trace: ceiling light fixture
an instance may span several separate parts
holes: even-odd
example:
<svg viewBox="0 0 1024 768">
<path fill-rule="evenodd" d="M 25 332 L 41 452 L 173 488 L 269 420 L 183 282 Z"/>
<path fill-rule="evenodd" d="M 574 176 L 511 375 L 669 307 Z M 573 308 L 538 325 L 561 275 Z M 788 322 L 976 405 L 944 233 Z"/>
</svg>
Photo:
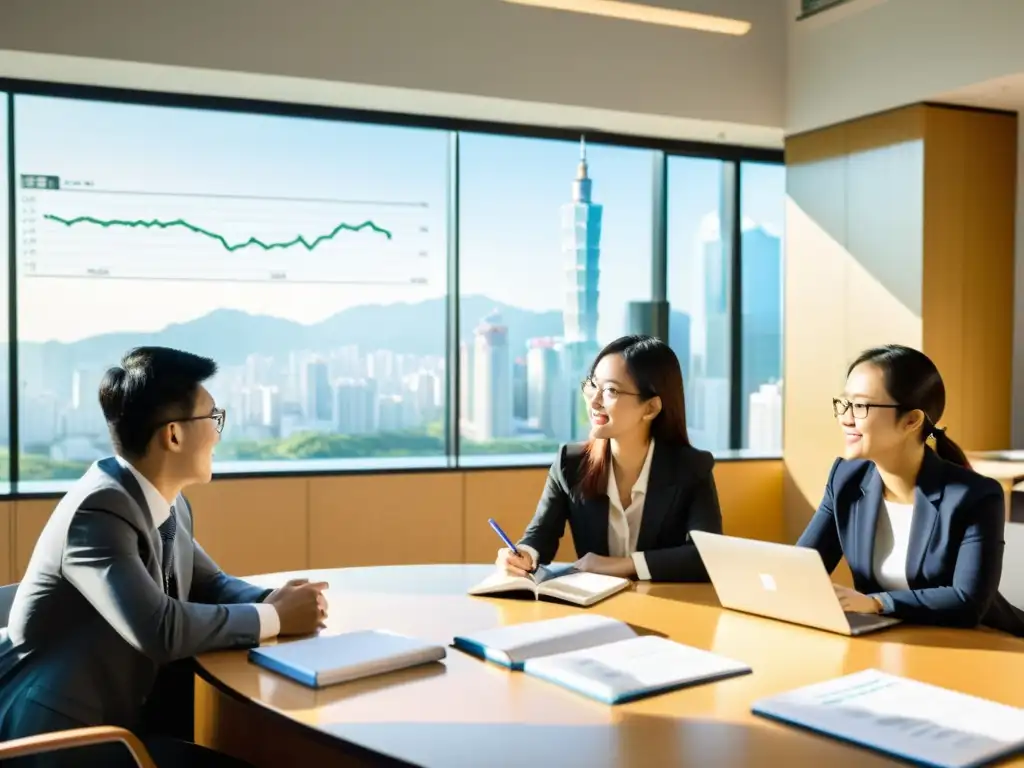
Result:
<svg viewBox="0 0 1024 768">
<path fill-rule="evenodd" d="M 751 22 L 687 11 L 672 9 L 618 0 L 503 0 L 509 3 L 572 12 L 596 15 L 620 19 L 708 32 L 740 36 L 750 31 Z"/>
</svg>

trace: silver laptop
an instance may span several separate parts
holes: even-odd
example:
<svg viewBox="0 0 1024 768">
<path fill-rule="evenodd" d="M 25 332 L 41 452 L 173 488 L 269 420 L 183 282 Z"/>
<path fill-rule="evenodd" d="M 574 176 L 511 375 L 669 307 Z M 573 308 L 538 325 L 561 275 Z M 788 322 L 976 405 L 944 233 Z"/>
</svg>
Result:
<svg viewBox="0 0 1024 768">
<path fill-rule="evenodd" d="M 816 628 L 854 637 L 899 623 L 899 619 L 886 616 L 845 612 L 836 596 L 831 580 L 817 551 L 813 549 L 692 530 L 690 536 L 698 550 L 722 607 Z"/>
</svg>

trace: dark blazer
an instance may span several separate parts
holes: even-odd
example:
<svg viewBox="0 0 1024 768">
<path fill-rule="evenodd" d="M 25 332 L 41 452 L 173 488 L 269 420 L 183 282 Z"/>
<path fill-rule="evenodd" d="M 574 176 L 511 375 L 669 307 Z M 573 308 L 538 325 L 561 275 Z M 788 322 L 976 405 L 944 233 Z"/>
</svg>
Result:
<svg viewBox="0 0 1024 768">
<path fill-rule="evenodd" d="M 636 550 L 644 553 L 652 581 L 696 582 L 708 580 L 707 572 L 694 545 L 689 540 L 689 531 L 694 530 L 722 533 L 722 518 L 712 471 L 714 460 L 711 454 L 688 446 L 677 446 L 661 441 L 655 441 Z M 578 558 L 590 553 L 607 556 L 609 552 L 609 500 L 606 494 L 590 500 L 583 499 L 578 487 L 584 444 L 569 444 L 562 446 L 550 470 L 546 485 L 535 514 L 520 543 L 534 548 L 539 554 L 540 564 L 551 563 L 568 521 Z"/>
<path fill-rule="evenodd" d="M 250 603 L 262 602 L 269 591 L 224 574 L 193 538 L 193 523 L 189 503 L 180 495 L 175 502 L 178 526 L 171 554 L 180 600 L 164 594 L 162 542 L 135 477 L 112 458 L 95 463 L 56 506 L 39 538 L 12 605 L 8 627 L 0 630 L 0 741 L 75 726 L 106 724 L 136 726 L 161 666 L 211 650 L 257 646 L 260 628 L 258 612 Z"/>
<path fill-rule="evenodd" d="M 854 577 L 855 590 L 865 594 L 878 594 L 887 607 L 886 613 L 916 623 L 972 628 L 980 623 L 1024 637 L 1024 613 L 1014 608 L 998 593 L 1004 546 L 1005 503 L 1002 489 L 996 481 L 939 458 L 932 450 L 927 448 L 917 481 L 906 568 L 909 589 L 883 593 L 872 572 L 876 527 L 883 498 L 883 484 L 875 465 L 870 461 L 837 459 L 832 468 L 821 504 L 796 545 L 817 549 L 830 573 L 844 554 Z"/>
</svg>

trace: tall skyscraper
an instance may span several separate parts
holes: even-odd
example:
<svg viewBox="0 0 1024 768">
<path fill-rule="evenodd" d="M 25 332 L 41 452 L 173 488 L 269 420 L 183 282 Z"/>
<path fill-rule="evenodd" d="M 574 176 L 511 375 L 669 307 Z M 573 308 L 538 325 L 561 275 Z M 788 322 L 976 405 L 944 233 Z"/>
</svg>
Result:
<svg viewBox="0 0 1024 768">
<path fill-rule="evenodd" d="M 782 285 L 781 238 L 752 222 L 745 222 L 742 237 L 743 254 L 742 267 L 742 365 L 743 431 L 752 441 L 754 432 L 754 420 L 753 405 L 762 385 L 780 379 L 782 374 Z M 776 441 L 781 447 L 781 424 Z"/>
<path fill-rule="evenodd" d="M 563 315 L 566 382 L 574 388 L 585 375 L 599 349 L 597 333 L 600 267 L 600 247 L 603 213 L 603 206 L 592 200 L 592 181 L 589 176 L 585 140 L 581 138 L 581 155 L 572 189 L 572 201 L 562 207 L 563 244 L 562 249 L 566 283 L 566 303 L 563 309 Z M 574 439 L 581 437 L 586 427 L 585 420 L 574 416 L 571 420 L 569 438 Z"/>
<path fill-rule="evenodd" d="M 474 386 L 473 425 L 476 438 L 483 441 L 512 436 L 512 370 L 507 327 L 503 323 L 500 315 L 494 312 L 480 322 L 474 333 L 474 367 L 475 379 Z"/>
</svg>

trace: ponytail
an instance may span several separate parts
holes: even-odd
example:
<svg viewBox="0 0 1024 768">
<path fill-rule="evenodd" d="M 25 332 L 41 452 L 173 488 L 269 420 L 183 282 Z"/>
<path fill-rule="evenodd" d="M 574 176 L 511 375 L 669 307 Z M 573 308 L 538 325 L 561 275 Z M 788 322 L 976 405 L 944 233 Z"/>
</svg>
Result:
<svg viewBox="0 0 1024 768">
<path fill-rule="evenodd" d="M 971 465 L 964 452 L 953 440 L 946 435 L 946 429 L 938 427 L 931 423 L 930 436 L 934 438 L 935 444 L 935 452 L 941 459 L 971 470 Z"/>
</svg>

